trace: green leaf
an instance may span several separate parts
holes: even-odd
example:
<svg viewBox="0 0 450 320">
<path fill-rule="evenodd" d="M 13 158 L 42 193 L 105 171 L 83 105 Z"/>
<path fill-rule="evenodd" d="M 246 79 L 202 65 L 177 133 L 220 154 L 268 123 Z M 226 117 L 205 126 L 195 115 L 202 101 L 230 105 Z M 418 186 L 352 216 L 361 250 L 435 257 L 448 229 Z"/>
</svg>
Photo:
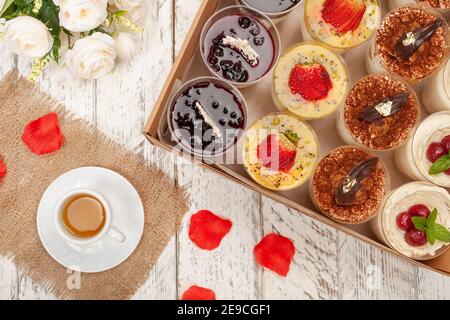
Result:
<svg viewBox="0 0 450 320">
<path fill-rule="evenodd" d="M 434 208 L 427 220 L 427 228 L 431 228 L 435 225 L 438 212 L 437 208 Z"/>
<path fill-rule="evenodd" d="M 118 11 L 114 13 L 115 16 L 120 17 L 125 15 L 128 11 L 127 11 L 121 10 L 123 11 Z"/>
<path fill-rule="evenodd" d="M 411 218 L 416 229 L 422 231 L 426 231 L 427 227 L 427 223 L 428 219 L 423 217 L 415 216 Z"/>
<path fill-rule="evenodd" d="M 297 143 L 300 139 L 300 137 L 295 133 L 291 131 L 286 131 L 284 135 L 292 142 L 295 144 L 297 144 Z"/>
<path fill-rule="evenodd" d="M 14 0 L 14 3 L 18 5 L 27 5 L 33 2 L 35 0 Z"/>
<path fill-rule="evenodd" d="M 450 243 L 450 231 L 445 227 L 439 224 L 435 224 L 433 230 L 434 228 L 434 235 L 436 239 L 442 242 L 446 243 Z"/>
<path fill-rule="evenodd" d="M 426 234 L 428 242 L 432 245 L 434 245 L 436 240 L 435 229 L 436 228 L 432 227 L 426 229 Z"/>
<path fill-rule="evenodd" d="M 450 155 L 448 154 L 439 158 L 431 167 L 429 173 L 431 175 L 436 175 L 441 173 L 449 169 L 450 169 Z"/>
<path fill-rule="evenodd" d="M 4 16 L 3 15 L 14 2 L 14 0 L 7 0 L 4 5 L 3 8 L 0 8 L 0 17 Z"/>
<path fill-rule="evenodd" d="M 59 8 L 54 4 L 52 0 L 43 0 L 42 6 L 39 12 L 42 20 L 47 26 L 50 30 L 53 35 L 59 37 L 60 30 L 59 19 Z"/>
</svg>

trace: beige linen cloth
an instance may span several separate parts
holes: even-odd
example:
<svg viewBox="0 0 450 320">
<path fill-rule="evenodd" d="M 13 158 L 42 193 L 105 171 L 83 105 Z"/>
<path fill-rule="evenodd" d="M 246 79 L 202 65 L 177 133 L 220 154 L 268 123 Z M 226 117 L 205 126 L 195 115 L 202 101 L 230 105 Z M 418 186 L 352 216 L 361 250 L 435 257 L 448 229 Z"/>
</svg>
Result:
<svg viewBox="0 0 450 320">
<path fill-rule="evenodd" d="M 141 157 L 129 152 L 119 145 L 82 120 L 77 120 L 64 112 L 64 108 L 15 72 L 9 72 L 0 83 L 0 158 L 6 163 L 8 170 L 7 176 L 0 182 L 0 255 L 9 258 L 37 284 L 43 286 L 60 298 L 87 299 L 128 299 L 143 284 L 164 248 L 175 233 L 182 217 L 188 208 L 185 192 L 173 184 L 163 172 L 145 163 Z M 145 224 L 143 236 L 138 247 L 129 259 L 114 269 L 102 273 L 81 275 L 81 290 L 69 290 L 66 285 L 68 275 L 67 270 L 52 259 L 42 246 L 37 233 L 36 224 L 36 213 L 41 196 L 52 181 L 65 172 L 82 166 L 99 166 L 111 169 L 126 177 L 138 190 L 145 209 Z M 38 156 L 31 153 L 21 140 L 23 129 L 28 122 L 46 114 L 51 111 L 58 111 L 60 124 L 65 139 L 63 148 L 55 153 L 43 156 Z"/>
</svg>

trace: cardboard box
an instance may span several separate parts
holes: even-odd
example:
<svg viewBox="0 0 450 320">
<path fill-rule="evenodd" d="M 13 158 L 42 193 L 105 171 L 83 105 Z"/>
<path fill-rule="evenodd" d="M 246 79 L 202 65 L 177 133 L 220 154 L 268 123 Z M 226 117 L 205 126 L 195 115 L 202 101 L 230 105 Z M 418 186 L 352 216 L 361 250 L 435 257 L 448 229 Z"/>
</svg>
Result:
<svg viewBox="0 0 450 320">
<path fill-rule="evenodd" d="M 204 24 L 218 8 L 236 4 L 231 0 L 204 0 L 170 73 L 159 98 L 156 103 L 144 130 L 145 135 L 151 143 L 168 151 L 176 152 L 173 144 L 165 135 L 164 125 L 166 121 L 166 108 L 175 89 L 182 83 L 199 76 L 210 76 L 201 59 L 199 48 L 200 35 Z M 242 165 L 220 165 L 197 162 L 197 164 L 203 166 L 221 176 L 230 179 L 301 212 L 306 215 L 386 251 L 397 255 L 418 266 L 430 269 L 448 276 L 450 275 L 450 250 L 440 257 L 424 263 L 413 260 L 403 256 L 378 241 L 369 228 L 368 223 L 356 226 L 350 226 L 337 223 L 319 213 L 315 212 L 308 194 L 307 185 L 297 190 L 286 192 L 274 192 L 263 188 L 253 182 L 246 174 Z M 259 116 L 276 110 L 270 95 L 271 76 L 256 86 L 241 90 L 249 104 L 249 124 Z M 318 134 L 321 146 L 321 156 L 342 143 L 338 137 L 335 127 L 335 115 L 324 120 L 312 121 L 312 125 Z M 287 19 L 277 25 L 281 35 L 282 45 L 282 52 L 293 44 L 302 41 L 300 33 L 300 23 L 304 11 L 300 9 L 291 14 Z M 367 44 L 344 54 L 344 59 L 348 62 L 350 69 L 351 85 L 367 74 L 364 67 L 364 58 L 367 51 Z M 397 187 L 409 181 L 398 172 L 394 165 L 392 152 L 387 152 L 379 155 L 387 164 L 390 172 L 393 188 Z M 386 3 L 384 3 L 383 11 L 387 12 Z M 236 146 L 238 151 L 240 146 Z"/>
</svg>

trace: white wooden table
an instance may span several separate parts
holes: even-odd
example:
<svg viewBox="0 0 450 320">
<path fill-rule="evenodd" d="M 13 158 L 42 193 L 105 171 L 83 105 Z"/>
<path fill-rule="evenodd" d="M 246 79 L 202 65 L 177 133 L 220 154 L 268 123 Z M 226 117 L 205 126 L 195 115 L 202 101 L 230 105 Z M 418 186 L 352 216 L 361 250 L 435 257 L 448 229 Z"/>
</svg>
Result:
<svg viewBox="0 0 450 320">
<path fill-rule="evenodd" d="M 61 86 L 51 79 L 49 73 L 44 73 L 40 83 L 43 89 L 66 105 L 72 112 L 90 121 L 108 135 L 161 167 L 180 185 L 188 189 L 191 195 L 191 206 L 180 231 L 171 241 L 150 274 L 147 282 L 135 295 L 135 299 L 177 299 L 185 289 L 194 284 L 211 288 L 216 291 L 218 298 L 231 299 L 450 299 L 450 278 L 414 266 L 390 254 L 385 253 L 345 234 L 313 220 L 272 200 L 190 164 L 150 145 L 142 135 L 143 127 L 168 73 L 176 54 L 193 19 L 201 0 L 148 0 L 150 9 L 142 51 L 131 61 L 118 66 L 114 73 L 103 79 L 80 86 Z M 263 270 L 254 263 L 252 250 L 263 234 L 274 230 L 294 240 L 297 250 L 291 271 L 285 279 Z M 234 227 L 220 248 L 212 253 L 199 250 L 187 239 L 188 216 L 200 209 L 207 209 L 231 219 L 234 223 Z M 35 284 L 9 261 L 0 257 L 0 299 L 50 299 L 55 297 Z M 13 68 L 17 68 L 26 75 L 30 69 L 30 63 L 11 55 L 5 47 L 0 44 L 0 77 Z"/>
</svg>

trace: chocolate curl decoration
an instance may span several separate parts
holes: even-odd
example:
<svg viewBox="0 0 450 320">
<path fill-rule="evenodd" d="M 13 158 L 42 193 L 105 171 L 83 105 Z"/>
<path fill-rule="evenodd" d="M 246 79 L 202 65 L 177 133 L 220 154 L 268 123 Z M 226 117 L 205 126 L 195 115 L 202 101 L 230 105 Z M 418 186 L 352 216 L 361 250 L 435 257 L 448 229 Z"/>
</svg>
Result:
<svg viewBox="0 0 450 320">
<path fill-rule="evenodd" d="M 421 46 L 423 43 L 433 36 L 437 29 L 443 25 L 443 20 L 438 19 L 424 27 L 415 30 L 411 32 L 406 32 L 399 40 L 396 45 L 396 50 L 399 56 L 405 59 L 407 59 L 413 55 Z"/>
<path fill-rule="evenodd" d="M 352 168 L 348 175 L 344 177 L 338 186 L 337 192 L 335 198 L 337 204 L 345 206 L 353 205 L 356 198 L 356 193 L 360 190 L 362 181 L 368 177 L 375 168 L 379 162 L 379 158 L 375 157 L 367 160 L 362 161 Z"/>
<path fill-rule="evenodd" d="M 359 119 L 370 122 L 374 122 L 393 115 L 399 112 L 406 102 L 409 96 L 409 93 L 402 93 L 386 99 L 375 105 L 376 106 L 366 108 L 362 113 Z"/>
</svg>

